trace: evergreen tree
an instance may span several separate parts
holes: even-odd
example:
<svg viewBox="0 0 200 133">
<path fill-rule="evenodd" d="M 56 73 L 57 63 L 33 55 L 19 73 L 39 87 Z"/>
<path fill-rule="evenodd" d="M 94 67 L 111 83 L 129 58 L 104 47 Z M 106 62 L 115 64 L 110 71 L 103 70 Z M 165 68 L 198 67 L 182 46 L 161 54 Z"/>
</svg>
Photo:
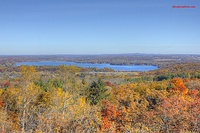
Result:
<svg viewBox="0 0 200 133">
<path fill-rule="evenodd" d="M 102 79 L 99 78 L 97 82 L 95 81 L 94 80 L 88 89 L 88 92 L 87 101 L 90 102 L 90 105 L 94 105 L 98 104 L 101 100 L 109 96 L 109 94 L 104 93 L 108 90 L 105 86 L 105 84 L 102 80 Z"/>
</svg>

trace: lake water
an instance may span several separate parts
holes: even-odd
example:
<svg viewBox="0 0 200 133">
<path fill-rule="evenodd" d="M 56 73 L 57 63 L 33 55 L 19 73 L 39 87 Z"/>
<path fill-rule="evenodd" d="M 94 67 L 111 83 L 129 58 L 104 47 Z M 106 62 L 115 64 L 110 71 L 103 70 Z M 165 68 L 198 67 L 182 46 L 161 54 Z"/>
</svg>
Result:
<svg viewBox="0 0 200 133">
<path fill-rule="evenodd" d="M 15 64 L 18 66 L 22 65 L 39 66 L 52 66 L 67 65 L 71 65 L 79 67 L 89 68 L 93 68 L 93 67 L 102 69 L 105 68 L 110 68 L 116 71 L 148 71 L 158 69 L 158 67 L 157 66 L 145 65 L 118 65 L 104 64 L 100 64 L 84 63 L 68 62 L 61 62 L 47 61 L 43 61 L 41 62 L 22 62 Z"/>
</svg>

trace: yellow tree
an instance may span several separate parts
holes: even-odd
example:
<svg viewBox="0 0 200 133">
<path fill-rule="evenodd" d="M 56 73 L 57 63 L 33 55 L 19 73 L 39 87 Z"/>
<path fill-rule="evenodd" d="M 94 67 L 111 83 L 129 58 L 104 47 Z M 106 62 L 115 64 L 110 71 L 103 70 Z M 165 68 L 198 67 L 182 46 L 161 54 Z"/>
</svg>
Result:
<svg viewBox="0 0 200 133">
<path fill-rule="evenodd" d="M 10 128 L 14 131 L 18 131 L 19 129 L 18 113 L 19 109 L 17 103 L 17 98 L 19 93 L 19 89 L 17 88 L 8 88 L 4 90 L 3 91 L 1 96 L 2 102 L 3 100 L 3 105 L 2 110 L 5 115 L 1 115 L 2 117 L 2 118 L 10 120 L 9 122 Z"/>
<path fill-rule="evenodd" d="M 72 97 L 69 99 L 72 99 L 74 102 L 79 94 L 78 91 L 79 88 L 76 82 L 77 81 L 79 80 L 77 79 L 76 79 L 75 75 L 78 71 L 79 73 L 79 68 L 78 68 L 75 66 L 68 66 L 62 65 L 58 67 L 58 74 L 60 75 L 60 79 L 62 80 L 64 84 L 62 88 L 60 88 L 64 91 L 63 94 L 62 108 L 61 111 L 62 109 L 63 118 L 65 118 L 66 110 L 68 105 L 67 104 L 68 100 L 67 96 L 68 92 Z"/>
<path fill-rule="evenodd" d="M 21 132 L 23 133 L 27 130 L 30 130 L 32 127 L 30 125 L 34 126 L 30 123 L 34 120 L 33 119 L 31 120 L 32 117 L 29 117 L 31 112 L 34 108 L 33 103 L 37 98 L 37 97 L 39 94 L 40 88 L 34 85 L 33 82 L 34 79 L 36 75 L 35 74 L 35 67 L 31 66 L 20 66 L 19 68 L 21 76 L 20 79 L 21 77 L 20 91 L 18 92 L 17 103 L 19 110 L 19 121 L 21 129 Z"/>
</svg>

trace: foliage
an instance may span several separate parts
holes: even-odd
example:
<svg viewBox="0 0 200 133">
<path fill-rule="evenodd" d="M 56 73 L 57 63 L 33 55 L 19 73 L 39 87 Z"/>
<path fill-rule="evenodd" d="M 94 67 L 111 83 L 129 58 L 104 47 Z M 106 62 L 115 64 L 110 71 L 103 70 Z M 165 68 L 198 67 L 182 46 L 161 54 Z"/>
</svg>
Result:
<svg viewBox="0 0 200 133">
<path fill-rule="evenodd" d="M 98 74 L 93 74 L 84 72 L 74 66 L 61 66 L 49 69 L 44 67 L 36 68 L 32 66 L 20 66 L 15 79 L 11 79 L 3 78 L 1 82 L 0 97 L 0 132 L 5 133 L 16 132 L 30 132 L 41 133 L 68 132 L 72 133 L 89 132 L 95 132 L 99 133 L 103 132 L 116 133 L 121 132 L 160 133 L 177 132 L 184 133 L 188 132 L 195 133 L 200 132 L 199 126 L 200 118 L 200 80 L 198 77 L 199 73 L 198 65 L 189 64 L 187 65 L 178 65 L 176 66 L 149 72 L 138 73 L 137 75 L 129 73 L 105 73 L 108 75 Z M 192 71 L 195 66 L 196 72 Z"/>
</svg>

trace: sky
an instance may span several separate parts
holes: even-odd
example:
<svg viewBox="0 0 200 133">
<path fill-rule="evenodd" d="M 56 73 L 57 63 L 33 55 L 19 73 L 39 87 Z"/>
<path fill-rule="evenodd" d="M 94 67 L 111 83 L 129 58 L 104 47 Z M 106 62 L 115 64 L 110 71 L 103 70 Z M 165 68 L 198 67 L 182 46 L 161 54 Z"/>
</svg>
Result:
<svg viewBox="0 0 200 133">
<path fill-rule="evenodd" d="M 66 54 L 114 54 L 129 53 L 180 54 L 200 54 L 200 0 L 0 0 L 0 55 L 43 55 Z M 195 8 L 172 8 L 173 5 L 178 6 L 195 6 Z"/>
</svg>

